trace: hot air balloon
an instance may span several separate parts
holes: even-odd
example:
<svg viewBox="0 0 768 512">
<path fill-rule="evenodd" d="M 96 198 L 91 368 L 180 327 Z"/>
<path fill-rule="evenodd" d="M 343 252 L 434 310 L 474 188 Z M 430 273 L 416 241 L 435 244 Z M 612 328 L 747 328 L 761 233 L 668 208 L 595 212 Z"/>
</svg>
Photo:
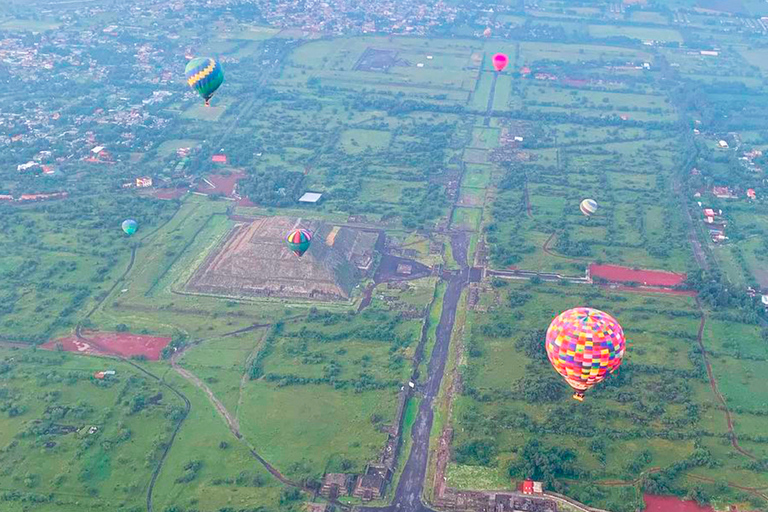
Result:
<svg viewBox="0 0 768 512">
<path fill-rule="evenodd" d="M 193 58 L 187 65 L 185 69 L 185 74 L 188 85 L 201 95 L 205 101 L 206 106 L 208 106 L 211 98 L 215 92 L 224 81 L 224 75 L 221 67 L 218 62 L 211 58 Z"/>
<path fill-rule="evenodd" d="M 493 56 L 492 61 L 493 65 L 497 72 L 501 72 L 507 65 L 509 60 L 506 54 L 498 53 Z"/>
<path fill-rule="evenodd" d="M 287 235 L 287 243 L 290 249 L 299 257 L 300 257 L 307 251 L 310 246 L 312 237 L 309 231 L 302 229 L 294 229 Z"/>
<path fill-rule="evenodd" d="M 136 232 L 138 228 L 138 224 L 135 220 L 131 219 L 127 219 L 122 222 L 122 228 L 124 232 L 128 235 L 132 235 Z"/>
<path fill-rule="evenodd" d="M 600 382 L 621 365 L 625 350 L 625 340 L 623 329 L 615 319 L 607 313 L 589 307 L 578 307 L 563 312 L 552 321 L 547 331 L 545 346 L 548 357 L 553 367 L 575 391 L 573 398 L 581 401 L 586 390 Z"/>
<path fill-rule="evenodd" d="M 490 37 L 492 32 L 491 31 L 490 27 L 488 27 L 484 30 L 483 35 L 484 37 L 488 38 Z"/>
<path fill-rule="evenodd" d="M 598 209 L 598 205 L 596 201 L 592 199 L 584 199 L 580 204 L 580 210 L 585 216 L 589 217 L 595 213 Z"/>
</svg>

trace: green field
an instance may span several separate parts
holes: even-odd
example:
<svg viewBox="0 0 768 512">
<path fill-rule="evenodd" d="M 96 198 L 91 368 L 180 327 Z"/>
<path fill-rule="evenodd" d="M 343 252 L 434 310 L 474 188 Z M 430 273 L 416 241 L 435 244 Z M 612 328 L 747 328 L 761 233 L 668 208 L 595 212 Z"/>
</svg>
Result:
<svg viewBox="0 0 768 512">
<path fill-rule="evenodd" d="M 683 38 L 677 30 L 657 28 L 648 28 L 602 25 L 589 25 L 589 32 L 591 36 L 599 38 L 620 36 L 634 38 L 644 40 L 651 40 L 667 42 L 683 42 Z"/>
<path fill-rule="evenodd" d="M 724 435 L 725 424 L 709 386 L 695 340 L 699 321 L 694 302 L 688 298 L 667 298 L 657 295 L 607 293 L 595 287 L 507 284 L 491 292 L 482 304 L 494 304 L 488 313 L 470 313 L 471 327 L 466 349 L 469 355 L 461 369 L 464 381 L 462 394 L 455 399 L 454 424 L 454 459 L 446 473 L 451 486 L 494 489 L 509 488 L 508 474 L 515 476 L 523 448 L 534 432 L 544 446 L 566 448 L 572 453 L 562 472 L 595 482 L 621 480 L 645 467 L 667 468 L 692 454 L 696 443 L 718 461 L 719 468 L 728 467 L 730 481 L 765 486 L 765 473 L 744 470 L 738 458 L 734 459 L 716 439 Z M 584 404 L 575 404 L 544 358 L 541 336 L 554 313 L 585 302 L 610 312 L 622 322 L 629 342 L 628 357 L 618 374 L 590 394 Z M 767 370 L 763 353 L 720 357 L 716 332 L 726 325 L 709 319 L 703 343 L 713 355 L 713 368 L 730 407 L 753 411 L 763 406 L 768 397 L 758 389 L 760 372 Z M 568 483 L 569 492 L 600 507 L 618 509 L 611 496 Z M 760 423 L 751 413 L 741 420 L 739 434 L 748 437 Z M 741 323 L 742 334 L 733 333 L 734 340 L 755 334 L 756 327 Z M 615 437 L 605 449 L 594 442 L 611 431 Z M 653 418 L 640 420 L 639 411 L 647 407 L 657 408 Z M 713 474 L 704 466 L 691 471 L 701 475 Z M 637 469 L 627 470 L 627 464 L 642 457 Z M 674 483 L 685 488 L 689 483 L 682 477 Z M 730 323 L 729 331 L 740 325 Z M 483 451 L 472 448 L 483 445 Z"/>
<path fill-rule="evenodd" d="M 85 0 L 48 6 L 40 14 L 21 4 L 0 8 L 4 57 L 11 79 L 25 84 L 0 93 L 8 110 L 0 121 L 3 155 L 0 194 L 67 191 L 64 201 L 0 202 L 0 510 L 70 512 L 111 508 L 133 512 L 297 512 L 317 497 L 284 485 L 258 461 L 257 453 L 286 479 L 315 490 L 326 472 L 362 473 L 368 464 L 388 457 L 389 434 L 403 404 L 401 448 L 385 498 L 369 504 L 387 506 L 406 461 L 430 369 L 441 318 L 453 320 L 451 344 L 430 434 L 434 454 L 445 427 L 453 432 L 445 483 L 456 489 L 512 490 L 525 476 L 543 480 L 549 489 L 612 512 L 641 510 L 643 493 L 684 496 L 725 509 L 765 510 L 760 498 L 736 487 L 768 489 L 766 435 L 768 335 L 759 325 L 760 297 L 768 285 L 767 157 L 749 150 L 768 150 L 765 52 L 755 17 L 766 10 L 755 0 L 674 0 L 663 11 L 642 2 L 502 2 L 501 6 L 458 2 L 412 7 L 396 1 L 382 13 L 311 10 L 276 5 L 210 2 L 191 13 L 170 8 L 149 11 Z M 189 283 L 197 268 L 211 262 L 226 237 L 253 219 L 272 215 L 381 233 L 376 249 L 336 268 L 354 283 L 344 301 L 321 295 L 289 300 L 251 289 L 248 262 L 230 267 L 239 282 L 226 297 Z M 622 369 L 576 404 L 542 352 L 543 331 L 558 311 L 584 303 L 608 311 L 623 324 L 630 346 Z M 687 273 L 697 299 L 592 284 L 475 277 L 508 268 L 582 277 L 593 262 Z M 47 341 L 80 332 L 78 327 L 172 337 L 173 345 L 158 362 L 78 356 L 34 348 Z M 207 108 L 172 71 L 191 53 L 216 56 L 228 77 Z M 241 171 L 236 190 L 251 206 L 224 197 L 188 193 L 178 200 L 154 200 L 155 190 L 122 188 L 138 176 L 152 176 L 158 186 L 202 190 L 213 173 Z M 312 268 L 286 252 L 269 277 L 292 283 L 315 279 Z M 711 244 L 698 206 L 721 209 L 728 240 Z M 685 201 L 697 192 L 693 232 L 701 236 L 704 272 L 691 251 Z M 465 275 L 466 266 L 478 267 L 463 286 L 456 314 L 442 317 L 453 278 Z M 430 277 L 408 279 L 408 261 L 382 259 L 386 254 L 427 265 Z M 436 498 L 434 457 L 430 459 L 422 496 Z M 87 162 L 90 147 L 107 146 L 111 162 Z M 16 167 L 29 160 L 57 168 L 54 176 Z M 740 199 L 723 201 L 711 195 L 712 186 L 730 186 Z M 490 60 L 497 51 L 509 55 L 510 67 L 496 74 Z M 587 219 L 578 209 L 583 198 L 596 199 L 599 210 Z M 129 239 L 119 228 L 125 218 L 137 219 L 140 230 Z M 297 201 L 307 190 L 324 194 L 317 205 Z M 714 15 L 696 7 L 730 8 L 740 15 Z M 118 374 L 101 382 L 92 373 L 108 367 Z M 196 148 L 181 166 L 175 153 L 182 147 Z M 400 403 L 409 379 L 417 380 L 413 396 Z M 216 152 L 229 158 L 224 170 L 210 162 Z M 719 139 L 729 138 L 730 151 L 715 151 Z M 151 508 L 146 504 L 151 480 L 157 469 Z M 733 417 L 735 433 L 728 432 L 724 407 Z M 355 252 L 341 239 L 341 259 Z M 757 201 L 743 199 L 747 188 L 757 190 Z M 718 391 L 707 378 L 705 355 Z"/>
</svg>

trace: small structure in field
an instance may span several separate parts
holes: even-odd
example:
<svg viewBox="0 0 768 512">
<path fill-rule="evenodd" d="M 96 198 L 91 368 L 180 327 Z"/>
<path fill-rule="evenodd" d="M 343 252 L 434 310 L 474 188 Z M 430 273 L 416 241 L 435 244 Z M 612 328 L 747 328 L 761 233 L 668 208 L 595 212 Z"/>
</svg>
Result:
<svg viewBox="0 0 768 512">
<path fill-rule="evenodd" d="M 330 499 L 335 499 L 341 496 L 349 496 L 351 491 L 352 485 L 354 483 L 354 479 L 352 475 L 341 473 L 329 473 L 324 476 L 322 487 L 321 486 L 320 495 Z"/>
<path fill-rule="evenodd" d="M 317 203 L 321 199 L 322 195 L 321 193 L 307 192 L 299 198 L 299 202 L 304 203 L 313 203 L 311 204 Z"/>
</svg>

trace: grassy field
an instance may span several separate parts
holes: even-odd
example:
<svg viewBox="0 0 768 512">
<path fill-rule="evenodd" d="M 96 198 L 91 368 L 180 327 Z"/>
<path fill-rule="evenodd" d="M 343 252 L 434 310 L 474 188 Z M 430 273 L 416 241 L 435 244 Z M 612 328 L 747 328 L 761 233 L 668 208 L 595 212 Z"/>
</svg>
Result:
<svg viewBox="0 0 768 512">
<path fill-rule="evenodd" d="M 491 308 L 488 313 L 470 313 L 469 356 L 462 368 L 464 391 L 455 401 L 453 446 L 457 455 L 447 471 L 449 485 L 466 488 L 508 489 L 508 468 L 517 461 L 529 433 L 535 432 L 542 443 L 571 450 L 582 481 L 596 482 L 625 479 L 627 463 L 648 450 L 643 467 L 668 467 L 693 453 L 696 438 L 721 465 L 717 471 L 697 467 L 692 474 L 721 475 L 725 466 L 735 481 L 765 486 L 765 474 L 743 469 L 742 460 L 722 448 L 717 438 L 724 435 L 725 425 L 698 358 L 691 355 L 697 353 L 695 338 L 699 321 L 694 302 L 689 298 L 610 293 L 594 287 L 508 284 L 497 289 L 487 288 L 481 305 Z M 629 342 L 628 355 L 618 375 L 590 393 L 584 405 L 573 402 L 544 357 L 542 333 L 556 312 L 584 303 L 611 312 L 623 325 Z M 730 406 L 756 412 L 768 398 L 758 387 L 760 372 L 767 370 L 763 347 L 759 353 L 744 352 L 750 346 L 742 341 L 756 336 L 756 326 L 720 322 L 709 318 L 703 341 L 710 355 L 717 380 Z M 746 412 L 739 423 L 738 433 L 748 439 L 759 431 L 758 417 Z M 491 459 L 475 459 L 467 446 L 481 441 L 490 446 Z M 590 448 L 590 442 L 608 432 L 624 432 L 608 444 L 607 450 Z M 640 422 L 639 410 L 652 405 L 657 408 L 653 418 Z M 594 493 L 586 500 L 603 507 L 610 498 Z M 691 483 L 680 477 L 675 483 L 684 489 Z M 531 335 L 540 340 L 530 344 L 525 340 Z M 588 419 L 600 417 L 599 426 Z M 699 412 L 691 417 L 692 406 Z M 670 430 L 679 434 L 668 438 Z M 582 493 L 576 486 L 570 492 Z M 552 386 L 548 394 L 543 386 Z M 635 436 L 642 432 L 642 441 Z M 550 434 L 540 435 L 542 429 Z"/>
<path fill-rule="evenodd" d="M 590 35 L 597 38 L 615 37 L 620 36 L 638 39 L 645 41 L 649 40 L 653 41 L 672 42 L 677 42 L 682 43 L 683 39 L 681 35 L 677 30 L 660 28 L 631 27 L 623 26 L 599 25 L 589 25 L 589 31 Z"/>
<path fill-rule="evenodd" d="M 168 440 L 184 403 L 153 380 L 122 362 L 60 353 L 0 348 L 0 365 L 3 369 L 1 393 L 4 406 L 0 427 L 1 461 L 0 488 L 17 490 L 19 501 L 40 498 L 35 510 L 73 511 L 102 509 L 107 504 L 118 505 L 130 510 L 143 504 L 151 473 L 160 456 L 162 443 Z M 116 375 L 103 381 L 93 379 L 93 372 L 106 369 L 116 370 Z M 14 498 L 4 500 L 13 504 Z"/>
</svg>

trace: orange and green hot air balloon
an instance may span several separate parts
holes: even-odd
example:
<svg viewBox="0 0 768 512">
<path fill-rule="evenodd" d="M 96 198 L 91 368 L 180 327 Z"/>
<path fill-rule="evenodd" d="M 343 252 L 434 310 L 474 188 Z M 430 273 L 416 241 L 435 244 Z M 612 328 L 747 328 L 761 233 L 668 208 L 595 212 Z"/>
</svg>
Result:
<svg viewBox="0 0 768 512">
<path fill-rule="evenodd" d="M 185 69 L 185 74 L 188 85 L 202 96 L 205 101 L 206 106 L 208 106 L 211 98 L 215 92 L 224 81 L 224 75 L 220 64 L 215 60 L 211 58 L 193 58 L 187 65 Z"/>
<path fill-rule="evenodd" d="M 287 235 L 287 243 L 290 249 L 299 257 L 300 257 L 307 251 L 310 246 L 312 237 L 309 231 L 302 229 L 294 229 Z"/>
<path fill-rule="evenodd" d="M 581 401 L 586 390 L 603 380 L 621 365 L 625 351 L 625 339 L 622 327 L 611 315 L 596 309 L 585 307 L 578 307 L 563 312 L 552 321 L 547 331 L 545 346 L 549 360 L 554 368 L 575 391 L 573 398 Z"/>
</svg>

